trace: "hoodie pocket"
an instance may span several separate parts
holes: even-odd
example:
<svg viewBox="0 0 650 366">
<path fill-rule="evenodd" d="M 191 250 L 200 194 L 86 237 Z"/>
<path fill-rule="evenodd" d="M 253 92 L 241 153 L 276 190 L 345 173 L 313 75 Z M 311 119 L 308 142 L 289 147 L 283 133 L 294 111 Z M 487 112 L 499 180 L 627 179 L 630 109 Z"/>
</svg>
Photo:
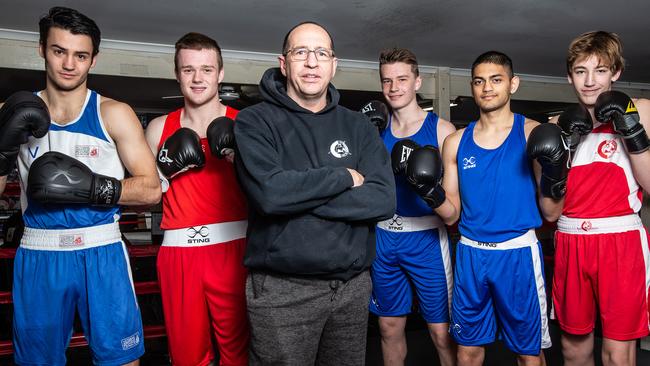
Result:
<svg viewBox="0 0 650 366">
<path fill-rule="evenodd" d="M 285 273 L 308 275 L 328 274 L 345 272 L 351 268 L 357 266 L 368 255 L 367 251 L 368 229 L 345 223 L 320 219 L 315 217 L 305 217 L 294 219 L 288 222 L 270 246 L 267 253 L 266 263 L 269 268 Z"/>
</svg>

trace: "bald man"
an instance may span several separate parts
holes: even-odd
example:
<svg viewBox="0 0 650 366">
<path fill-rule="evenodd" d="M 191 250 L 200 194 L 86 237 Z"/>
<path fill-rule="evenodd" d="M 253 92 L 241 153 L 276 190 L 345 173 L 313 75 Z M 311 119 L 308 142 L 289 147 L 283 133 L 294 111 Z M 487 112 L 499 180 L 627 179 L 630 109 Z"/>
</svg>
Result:
<svg viewBox="0 0 650 366">
<path fill-rule="evenodd" d="M 244 264 L 250 269 L 246 292 L 251 331 L 250 365 L 364 365 L 369 298 L 371 286 L 368 270 L 374 257 L 376 222 L 392 217 L 395 209 L 395 187 L 388 156 L 376 129 L 367 117 L 338 105 L 339 93 L 330 83 L 335 73 L 337 63 L 332 40 L 326 29 L 316 23 L 306 22 L 293 27 L 285 37 L 279 67 L 267 70 L 259 85 L 265 101 L 240 112 L 235 125 L 235 134 L 239 151 L 235 156 L 236 169 L 250 206 L 247 250 Z"/>
</svg>

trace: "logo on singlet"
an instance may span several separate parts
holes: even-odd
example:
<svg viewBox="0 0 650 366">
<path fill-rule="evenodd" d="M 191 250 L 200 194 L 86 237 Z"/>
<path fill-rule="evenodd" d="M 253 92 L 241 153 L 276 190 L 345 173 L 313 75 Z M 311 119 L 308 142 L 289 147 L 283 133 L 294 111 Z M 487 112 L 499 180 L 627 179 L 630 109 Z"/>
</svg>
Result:
<svg viewBox="0 0 650 366">
<path fill-rule="evenodd" d="M 338 140 L 334 142 L 333 142 L 330 147 L 330 154 L 337 158 L 343 158 L 351 155 L 350 151 L 345 142 L 346 141 Z"/>
<path fill-rule="evenodd" d="M 616 141 L 617 140 L 611 139 L 613 140 L 605 140 L 600 143 L 598 147 L 597 151 L 600 156 L 605 159 L 609 159 L 617 150 L 618 145 Z"/>
<path fill-rule="evenodd" d="M 30 155 L 33 159 L 35 159 L 37 154 L 38 154 L 39 148 L 39 146 L 36 146 L 33 152 L 31 148 L 32 147 L 28 147 L 28 151 Z"/>
<path fill-rule="evenodd" d="M 468 157 L 470 158 L 463 158 L 463 170 L 473 168 L 477 167 L 476 166 L 476 158 L 473 156 Z"/>
<path fill-rule="evenodd" d="M 75 148 L 74 154 L 76 158 L 95 158 L 99 157 L 99 147 L 94 145 L 76 145 Z"/>
<path fill-rule="evenodd" d="M 581 229 L 584 231 L 588 231 L 592 229 L 592 223 L 590 221 L 586 220 L 587 221 L 583 221 L 581 225 Z"/>
</svg>

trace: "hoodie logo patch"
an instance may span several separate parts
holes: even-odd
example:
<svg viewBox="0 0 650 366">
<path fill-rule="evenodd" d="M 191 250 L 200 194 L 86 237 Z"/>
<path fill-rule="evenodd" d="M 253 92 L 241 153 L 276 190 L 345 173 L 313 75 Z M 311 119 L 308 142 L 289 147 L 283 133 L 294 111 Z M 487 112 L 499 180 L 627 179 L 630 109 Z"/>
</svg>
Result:
<svg viewBox="0 0 650 366">
<path fill-rule="evenodd" d="M 351 155 L 350 151 L 345 142 L 346 141 L 338 140 L 334 142 L 333 142 L 330 147 L 330 154 L 337 158 L 343 158 Z"/>
</svg>

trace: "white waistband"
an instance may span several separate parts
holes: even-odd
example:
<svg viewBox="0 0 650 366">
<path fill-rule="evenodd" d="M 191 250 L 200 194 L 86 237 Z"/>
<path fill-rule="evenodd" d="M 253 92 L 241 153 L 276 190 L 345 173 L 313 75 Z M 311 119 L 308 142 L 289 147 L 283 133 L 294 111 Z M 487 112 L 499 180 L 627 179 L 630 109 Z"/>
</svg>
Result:
<svg viewBox="0 0 650 366">
<path fill-rule="evenodd" d="M 623 232 L 640 229 L 644 226 L 638 214 L 629 214 L 631 215 L 603 218 L 593 218 L 589 219 L 571 218 L 565 216 L 561 216 L 557 225 L 559 231 L 564 233 L 575 234 L 591 234 L 614 233 Z"/>
<path fill-rule="evenodd" d="M 532 246 L 536 244 L 538 240 L 535 233 L 535 229 L 530 229 L 529 231 L 517 237 L 508 240 L 503 242 L 482 242 L 473 240 L 463 236 L 462 235 L 460 239 L 460 243 L 469 246 L 481 249 L 494 250 L 504 250 L 521 248 L 528 247 Z"/>
<path fill-rule="evenodd" d="M 232 241 L 246 237 L 247 224 L 247 220 L 238 221 L 210 224 L 170 230 L 165 230 L 162 246 L 189 247 L 193 247 L 204 246 Z"/>
<path fill-rule="evenodd" d="M 432 215 L 419 217 L 408 217 L 395 215 L 391 218 L 377 223 L 377 227 L 387 231 L 396 232 L 409 232 L 420 231 L 444 227 L 442 220 L 437 216 Z"/>
<path fill-rule="evenodd" d="M 40 229 L 25 227 L 20 246 L 27 249 L 41 250 L 67 251 L 84 249 L 106 245 L 122 241 L 118 223 L 107 224 L 82 228 L 56 230 L 46 229 Z"/>
</svg>

